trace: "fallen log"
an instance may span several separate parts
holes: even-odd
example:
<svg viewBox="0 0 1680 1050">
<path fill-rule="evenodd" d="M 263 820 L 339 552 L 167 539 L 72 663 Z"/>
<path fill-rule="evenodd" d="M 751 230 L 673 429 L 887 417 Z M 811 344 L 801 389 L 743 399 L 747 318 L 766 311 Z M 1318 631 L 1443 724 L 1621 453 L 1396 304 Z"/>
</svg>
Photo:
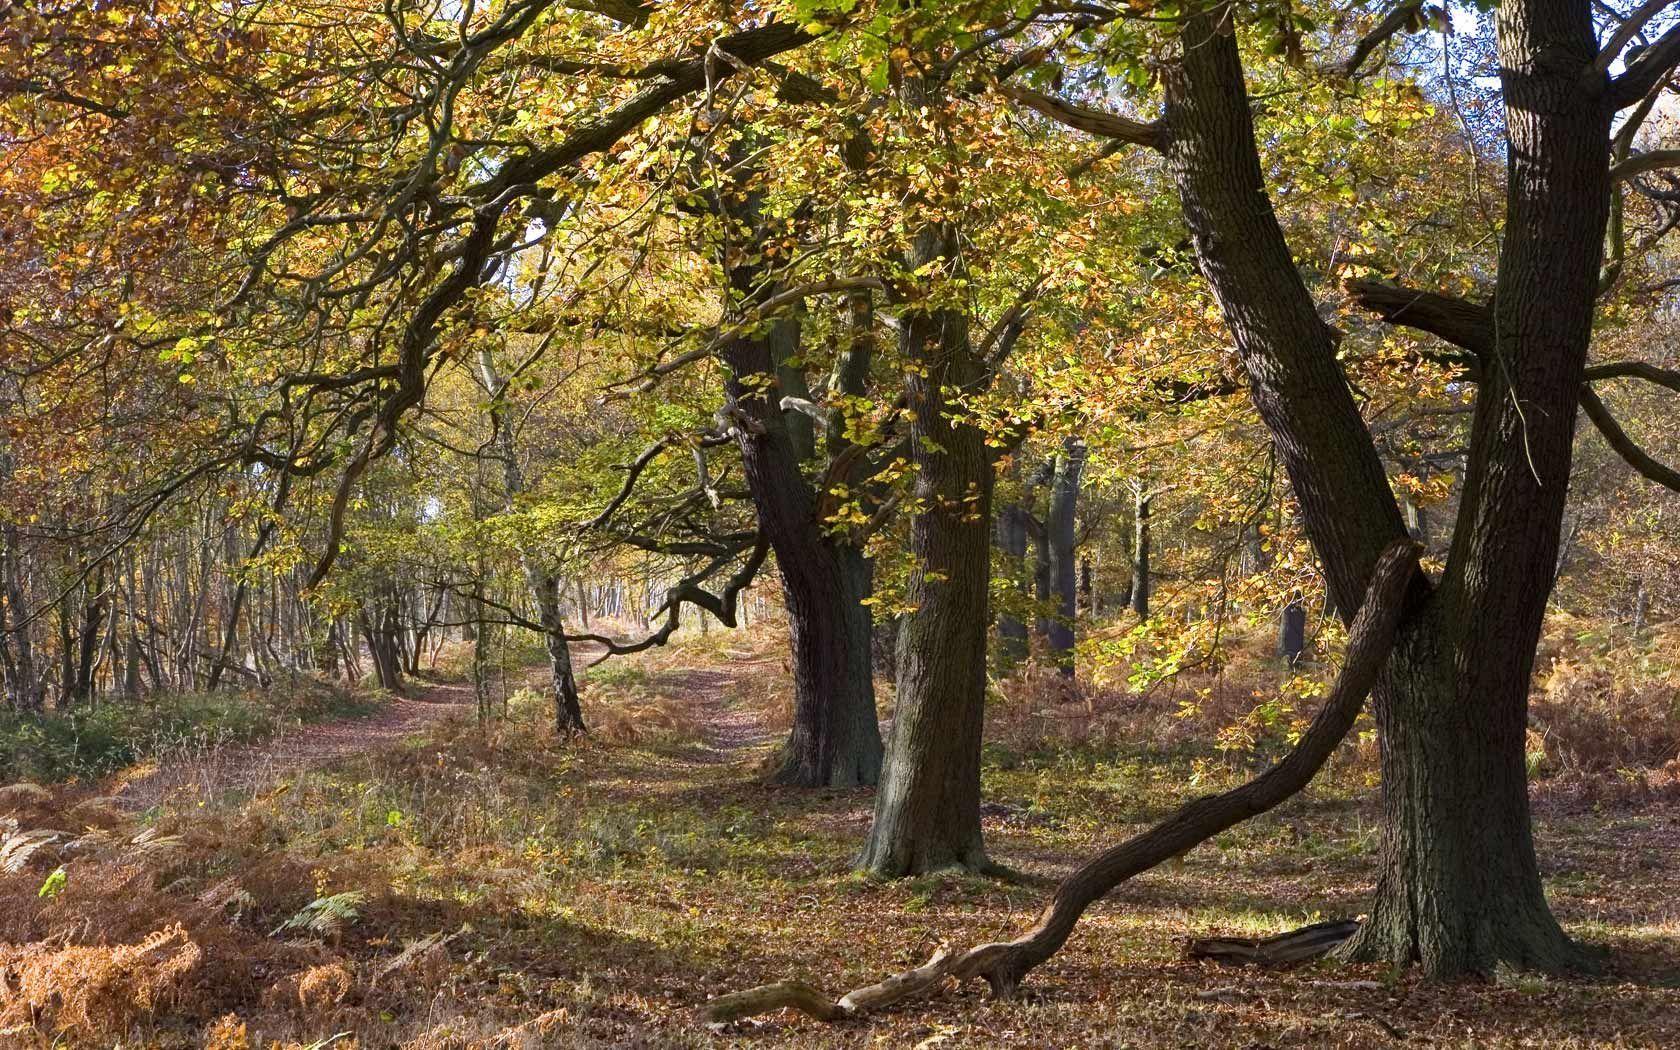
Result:
<svg viewBox="0 0 1680 1050">
<path fill-rule="evenodd" d="M 1188 943 L 1185 954 L 1192 959 L 1209 959 L 1225 965 L 1256 965 L 1266 967 L 1279 967 L 1296 965 L 1322 957 L 1352 936 L 1360 926 L 1358 920 L 1337 920 L 1317 923 L 1267 938 L 1239 937 L 1197 938 Z"/>
<path fill-rule="evenodd" d="M 1416 563 L 1421 547 L 1403 538 L 1387 547 L 1374 567 L 1364 600 L 1350 628 L 1345 662 L 1324 704 L 1294 748 L 1266 772 L 1230 791 L 1193 800 L 1151 829 L 1098 854 L 1062 881 L 1033 927 L 1014 940 L 986 943 L 953 957 L 943 948 L 922 966 L 852 992 L 835 1002 L 801 982 L 784 981 L 715 998 L 702 1007 L 709 1021 L 729 1020 L 791 1007 L 827 1022 L 861 1015 L 937 987 L 947 979 L 986 979 L 995 997 L 1012 998 L 1023 978 L 1062 947 L 1086 909 L 1126 880 L 1186 852 L 1232 826 L 1274 808 L 1306 786 L 1349 732 L 1388 658 L 1415 582 L 1421 595 L 1428 590 Z"/>
</svg>

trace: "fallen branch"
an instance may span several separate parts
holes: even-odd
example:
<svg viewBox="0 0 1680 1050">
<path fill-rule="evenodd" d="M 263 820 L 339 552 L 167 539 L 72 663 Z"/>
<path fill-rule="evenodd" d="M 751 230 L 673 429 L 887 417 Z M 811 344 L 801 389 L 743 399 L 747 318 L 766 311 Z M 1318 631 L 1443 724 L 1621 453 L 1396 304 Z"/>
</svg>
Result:
<svg viewBox="0 0 1680 1050">
<path fill-rule="evenodd" d="M 1225 965 L 1256 965 L 1264 967 L 1282 967 L 1296 965 L 1322 957 L 1352 936 L 1360 928 L 1358 920 L 1338 920 L 1316 923 L 1268 938 L 1238 937 L 1199 938 L 1189 942 L 1186 954 L 1192 959 L 1210 959 Z"/>
<path fill-rule="evenodd" d="M 1323 707 L 1293 750 L 1269 770 L 1236 789 L 1191 801 L 1153 828 L 1097 855 L 1061 882 L 1036 924 L 1017 939 L 979 945 L 954 958 L 942 949 L 922 966 L 850 993 L 833 1003 L 808 985 L 788 980 L 716 998 L 704 1007 L 711 1021 L 740 1018 L 792 1006 L 824 1022 L 856 1017 L 936 987 L 946 979 L 985 978 L 996 996 L 1011 998 L 1025 976 L 1061 948 L 1086 909 L 1127 879 L 1183 854 L 1222 831 L 1273 808 L 1305 787 L 1348 733 L 1386 662 L 1417 575 L 1418 544 L 1401 538 L 1387 547 L 1375 566 L 1364 601 L 1350 629 L 1346 660 Z"/>
</svg>

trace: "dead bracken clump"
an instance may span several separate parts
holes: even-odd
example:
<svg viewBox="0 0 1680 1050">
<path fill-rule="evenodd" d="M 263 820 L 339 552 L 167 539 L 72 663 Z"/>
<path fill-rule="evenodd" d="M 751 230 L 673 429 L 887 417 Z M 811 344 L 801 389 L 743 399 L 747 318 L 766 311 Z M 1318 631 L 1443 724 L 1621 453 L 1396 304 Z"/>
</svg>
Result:
<svg viewBox="0 0 1680 1050">
<path fill-rule="evenodd" d="M 45 944 L 0 947 L 0 1033 L 18 1034 L 35 1028 L 89 1035 L 122 1031 L 163 1009 L 187 1009 L 200 994 L 198 977 L 205 955 L 180 924 L 171 924 L 136 943 L 111 946 L 52 947 Z"/>
</svg>

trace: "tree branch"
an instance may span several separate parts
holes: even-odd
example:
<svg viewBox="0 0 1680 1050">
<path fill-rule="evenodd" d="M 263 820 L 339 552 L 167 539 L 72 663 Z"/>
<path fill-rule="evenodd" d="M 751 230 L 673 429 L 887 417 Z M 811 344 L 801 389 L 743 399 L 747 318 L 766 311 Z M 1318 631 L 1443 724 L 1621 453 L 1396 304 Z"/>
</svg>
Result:
<svg viewBox="0 0 1680 1050">
<path fill-rule="evenodd" d="M 1673 0 L 1647 0 L 1647 2 L 1630 14 L 1620 25 L 1599 53 L 1593 67 L 1597 72 L 1604 73 L 1609 70 L 1628 43 L 1641 32 L 1653 17 L 1672 5 Z"/>
<path fill-rule="evenodd" d="M 1652 46 L 1642 51 L 1627 67 L 1623 74 L 1610 81 L 1607 100 L 1615 111 L 1639 102 L 1669 76 L 1680 61 L 1680 23 L 1672 27 Z"/>
<path fill-rule="evenodd" d="M 1016 85 L 998 84 L 997 91 L 1054 121 L 1091 134 L 1157 149 L 1162 147 L 1163 128 L 1159 121 L 1146 123 L 1077 104 Z"/>
<path fill-rule="evenodd" d="M 1412 22 L 1423 6 L 1423 0 L 1405 0 L 1397 6 L 1369 32 L 1356 43 L 1354 50 L 1338 70 L 1342 76 L 1353 79 L 1370 55 L 1385 44 L 1398 32 Z"/>
<path fill-rule="evenodd" d="M 1361 305 L 1378 313 L 1385 321 L 1431 333 L 1471 352 L 1479 360 L 1491 352 L 1493 326 L 1491 309 L 1448 296 L 1416 291 L 1372 281 L 1353 281 L 1347 287 Z M 1628 436 L 1590 386 L 1591 382 L 1615 378 L 1638 378 L 1680 392 L 1680 372 L 1637 361 L 1615 361 L 1587 367 L 1578 402 L 1611 447 L 1638 473 L 1657 483 L 1680 492 L 1680 473 L 1650 456 Z"/>
<path fill-rule="evenodd" d="M 1467 351 L 1478 360 L 1492 351 L 1493 318 L 1489 307 L 1438 293 L 1424 292 L 1373 280 L 1348 281 L 1345 287 L 1359 305 L 1374 312 L 1386 322 L 1431 333 Z"/>
<path fill-rule="evenodd" d="M 1680 493 L 1680 472 L 1651 457 L 1630 438 L 1589 385 L 1582 384 L 1579 401 L 1582 408 L 1612 449 L 1637 472 L 1650 480 Z"/>
<path fill-rule="evenodd" d="M 1665 168 L 1680 166 L 1680 149 L 1660 149 L 1634 155 L 1614 165 L 1610 173 L 1612 183 L 1623 181 L 1648 172 Z"/>
<path fill-rule="evenodd" d="M 1126 880 L 1190 850 L 1220 832 L 1277 806 L 1306 786 L 1349 732 L 1388 658 L 1403 617 L 1427 593 L 1428 583 L 1418 569 L 1419 544 L 1399 539 L 1385 549 L 1375 565 L 1364 600 L 1350 628 L 1346 660 L 1323 707 L 1292 751 L 1262 775 L 1231 791 L 1194 800 L 1146 832 L 1098 854 L 1061 882 L 1033 928 L 1014 940 L 980 945 L 952 959 L 943 949 L 921 967 L 851 993 L 834 1003 L 832 1009 L 805 1010 L 824 1021 L 853 1017 L 937 985 L 947 976 L 986 979 L 998 997 L 1011 997 L 1023 977 L 1061 948 L 1086 909 Z M 717 998 L 706 1009 L 715 1020 L 786 1006 L 804 1009 L 809 996 L 772 995 L 784 982 Z"/>
</svg>

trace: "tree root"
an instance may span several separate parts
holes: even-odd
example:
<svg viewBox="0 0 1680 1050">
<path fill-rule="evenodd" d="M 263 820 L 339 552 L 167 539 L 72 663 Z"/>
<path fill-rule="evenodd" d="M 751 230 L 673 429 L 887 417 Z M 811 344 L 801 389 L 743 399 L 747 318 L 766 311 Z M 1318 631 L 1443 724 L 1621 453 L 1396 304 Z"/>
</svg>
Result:
<svg viewBox="0 0 1680 1050">
<path fill-rule="evenodd" d="M 1346 660 L 1325 703 L 1294 749 L 1266 772 L 1230 791 L 1193 800 L 1151 829 L 1096 855 L 1060 883 L 1034 926 L 1014 940 L 982 944 L 954 957 L 943 947 L 924 965 L 851 992 L 835 1002 L 801 982 L 785 981 L 714 998 L 704 1008 L 708 1020 L 723 1021 L 792 1007 L 825 1022 L 860 1016 L 937 987 L 948 979 L 984 978 L 997 998 L 1012 998 L 1024 976 L 1060 949 L 1087 908 L 1126 880 L 1190 850 L 1220 832 L 1275 807 L 1305 787 L 1348 733 L 1388 658 L 1414 582 L 1418 582 L 1418 545 L 1402 538 L 1389 546 L 1375 564 L 1365 599 L 1349 631 Z M 1329 932 L 1321 930 L 1290 944 L 1312 947 Z"/>
</svg>

